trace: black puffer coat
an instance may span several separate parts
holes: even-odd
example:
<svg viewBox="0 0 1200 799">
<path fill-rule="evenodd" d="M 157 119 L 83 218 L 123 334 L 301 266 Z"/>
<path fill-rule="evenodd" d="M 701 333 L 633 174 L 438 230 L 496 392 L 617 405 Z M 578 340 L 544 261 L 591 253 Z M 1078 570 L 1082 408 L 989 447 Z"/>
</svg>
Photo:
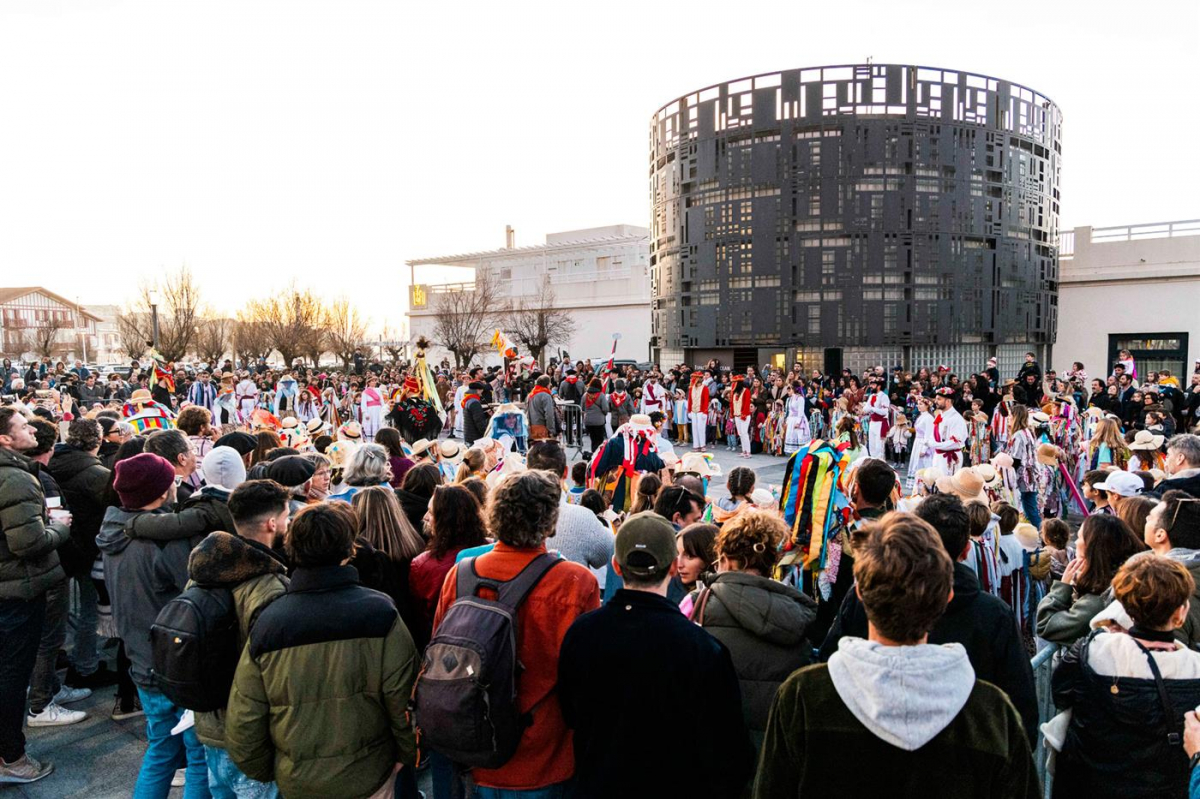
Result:
<svg viewBox="0 0 1200 799">
<path fill-rule="evenodd" d="M 729 649 L 741 688 L 744 718 L 756 745 L 760 745 L 771 705 L 779 686 L 792 672 L 814 661 L 813 644 L 806 638 L 806 631 L 816 616 L 816 606 L 813 600 L 791 587 L 764 577 L 743 572 L 723 572 L 697 597 L 692 618 Z"/>
<path fill-rule="evenodd" d="M 1089 651 L 1099 636 L 1125 636 L 1125 633 L 1094 632 L 1070 648 L 1051 677 L 1054 703 L 1061 709 L 1073 710 L 1062 753 L 1057 760 L 1053 796 L 1057 799 L 1076 797 L 1126 799 L 1142 797 L 1188 797 L 1189 780 L 1188 757 L 1182 746 L 1183 714 L 1200 704 L 1200 679 L 1167 679 L 1163 681 L 1175 717 L 1168 719 L 1154 678 L 1116 677 L 1098 673 L 1089 664 Z M 1178 741 L 1168 740 L 1169 733 L 1178 733 Z M 1121 643 L 1114 639 L 1105 643 Z"/>
<path fill-rule="evenodd" d="M 110 473 L 97 456 L 66 444 L 57 444 L 46 468 L 59 484 L 66 505 L 71 511 L 70 545 L 60 548 L 59 555 L 67 575 L 73 577 L 83 577 L 88 575 L 99 552 L 95 540 L 106 512 L 105 495 Z"/>
</svg>

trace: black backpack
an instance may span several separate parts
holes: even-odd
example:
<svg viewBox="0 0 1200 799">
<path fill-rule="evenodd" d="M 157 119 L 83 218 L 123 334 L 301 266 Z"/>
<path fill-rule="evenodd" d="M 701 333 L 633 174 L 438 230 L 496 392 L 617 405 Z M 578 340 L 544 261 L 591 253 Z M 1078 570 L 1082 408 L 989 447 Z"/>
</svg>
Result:
<svg viewBox="0 0 1200 799">
<path fill-rule="evenodd" d="M 532 722 L 531 716 L 517 711 L 517 681 L 522 667 L 517 658 L 518 625 L 516 609 L 547 571 L 561 561 L 555 555 L 543 554 L 534 559 L 512 580 L 501 582 L 478 577 L 471 557 L 458 564 L 456 597 L 426 649 L 421 670 L 415 683 L 412 706 L 420 741 L 457 764 L 467 767 L 499 768 L 514 755 L 524 729 Z M 497 601 L 478 597 L 479 588 L 488 587 L 497 593 Z"/>
<path fill-rule="evenodd" d="M 189 588 L 166 604 L 160 611 L 150 631 L 153 660 L 153 677 L 157 688 L 177 706 L 199 712 L 215 711 L 226 706 L 240 654 L 238 621 L 232 592 L 227 588 L 197 586 Z"/>
</svg>

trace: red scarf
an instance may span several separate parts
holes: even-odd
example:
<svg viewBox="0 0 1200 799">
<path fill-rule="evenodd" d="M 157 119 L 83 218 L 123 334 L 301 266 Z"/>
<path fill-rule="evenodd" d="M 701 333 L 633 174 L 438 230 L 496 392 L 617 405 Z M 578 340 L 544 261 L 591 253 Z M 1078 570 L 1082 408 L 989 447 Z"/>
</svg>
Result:
<svg viewBox="0 0 1200 799">
<path fill-rule="evenodd" d="M 597 402 L 601 395 L 601 392 L 597 391 L 593 392 L 588 392 L 585 396 L 585 407 L 590 408 Z"/>
<path fill-rule="evenodd" d="M 548 388 L 544 386 L 535 386 L 531 391 L 528 397 L 527 401 L 532 400 L 536 396 L 540 394 L 549 394 L 550 392 Z"/>
<path fill-rule="evenodd" d="M 578 376 L 566 376 L 565 381 L 569 383 L 574 384 L 578 381 Z"/>
<path fill-rule="evenodd" d="M 464 408 L 469 401 L 473 399 L 477 400 L 481 402 L 481 398 L 479 394 L 471 393 L 466 393 L 463 398 L 462 407 Z"/>
<path fill-rule="evenodd" d="M 610 395 L 610 399 L 614 405 L 613 410 L 618 410 L 625 402 L 627 398 L 627 392 L 615 392 Z"/>
</svg>

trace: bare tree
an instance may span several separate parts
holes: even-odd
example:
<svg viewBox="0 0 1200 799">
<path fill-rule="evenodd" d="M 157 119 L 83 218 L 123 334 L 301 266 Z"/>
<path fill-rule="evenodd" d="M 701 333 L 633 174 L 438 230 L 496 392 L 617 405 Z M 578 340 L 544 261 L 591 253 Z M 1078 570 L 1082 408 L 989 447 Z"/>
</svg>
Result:
<svg viewBox="0 0 1200 799">
<path fill-rule="evenodd" d="M 14 327 L 3 331 L 3 356 L 15 361 L 22 360 L 25 353 L 34 351 L 34 345 L 33 338 L 26 329 Z"/>
<path fill-rule="evenodd" d="M 71 328 L 70 321 L 50 315 L 46 319 L 38 320 L 32 327 L 27 329 L 29 339 L 32 343 L 32 351 L 40 357 L 47 358 L 61 354 L 64 343 L 62 339 L 62 332 Z"/>
<path fill-rule="evenodd" d="M 506 322 L 506 328 L 516 342 L 520 344 L 539 364 L 547 347 L 552 344 L 566 342 L 576 331 L 576 323 L 567 310 L 558 309 L 554 290 L 547 277 L 536 294 L 518 301 Z"/>
<path fill-rule="evenodd" d="M 454 354 L 458 367 L 465 367 L 487 348 L 490 337 L 489 330 L 502 311 L 500 304 L 502 297 L 498 280 L 492 272 L 477 269 L 473 288 L 467 286 L 450 288 L 433 295 L 431 306 L 435 316 L 432 339 Z"/>
<path fill-rule="evenodd" d="M 393 362 L 399 362 L 403 360 L 405 356 L 406 343 L 399 338 L 400 334 L 391 330 L 386 324 L 380 334 L 380 347 L 382 351 L 387 353 Z"/>
<path fill-rule="evenodd" d="M 212 367 L 220 363 L 227 351 L 233 326 L 232 320 L 224 317 L 209 317 L 201 320 L 197 327 L 197 331 L 194 346 L 197 356 Z"/>
<path fill-rule="evenodd" d="M 318 358 L 323 349 L 324 333 L 324 311 L 318 298 L 310 289 L 301 291 L 294 285 L 280 295 L 265 300 L 251 302 L 248 307 L 250 318 L 262 327 L 274 350 L 278 350 L 285 364 L 290 368 L 298 356 L 316 354 Z"/>
<path fill-rule="evenodd" d="M 265 359 L 269 357 L 274 348 L 265 327 L 249 314 L 240 312 L 237 319 L 233 324 L 231 338 L 231 349 L 236 358 L 247 366 L 261 358 Z"/>
<path fill-rule="evenodd" d="M 186 264 L 157 282 L 150 282 L 142 284 L 137 300 L 122 316 L 126 318 L 126 324 L 135 325 L 142 342 L 154 340 L 153 323 L 156 309 L 158 324 L 158 351 L 166 361 L 181 360 L 190 349 L 197 332 L 197 324 L 203 313 L 200 289 Z"/>
<path fill-rule="evenodd" d="M 146 337 L 144 332 L 146 324 L 138 319 L 136 313 L 125 311 L 118 314 L 117 319 L 117 326 L 121 349 L 130 359 L 140 358 L 151 344 L 151 339 Z"/>
<path fill-rule="evenodd" d="M 327 314 L 327 342 L 330 351 L 341 360 L 346 371 L 350 371 L 355 354 L 366 348 L 366 323 L 355 307 L 350 304 L 349 300 L 343 297 L 333 303 Z"/>
</svg>

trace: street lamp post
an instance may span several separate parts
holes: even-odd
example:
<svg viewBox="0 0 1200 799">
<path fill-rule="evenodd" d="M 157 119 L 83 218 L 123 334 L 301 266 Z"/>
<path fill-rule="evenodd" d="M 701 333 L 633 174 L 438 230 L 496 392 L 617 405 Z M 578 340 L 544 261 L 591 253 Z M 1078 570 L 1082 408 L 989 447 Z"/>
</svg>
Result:
<svg viewBox="0 0 1200 799">
<path fill-rule="evenodd" d="M 152 346 L 156 353 L 159 347 L 159 325 L 157 307 L 157 303 L 152 299 L 150 305 L 152 320 Z"/>
</svg>

